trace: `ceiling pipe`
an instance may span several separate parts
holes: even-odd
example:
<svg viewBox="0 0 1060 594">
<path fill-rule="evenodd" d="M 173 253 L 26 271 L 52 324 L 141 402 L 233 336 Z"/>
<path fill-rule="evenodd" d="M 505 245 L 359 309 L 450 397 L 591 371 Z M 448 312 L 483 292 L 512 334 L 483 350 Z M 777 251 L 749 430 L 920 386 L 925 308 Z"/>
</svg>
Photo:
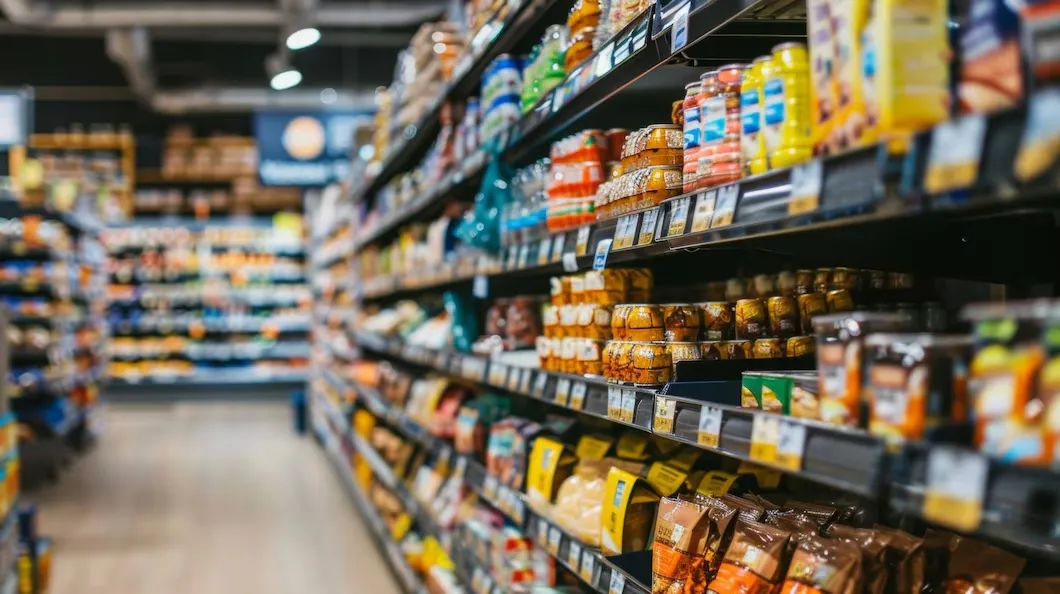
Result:
<svg viewBox="0 0 1060 594">
<path fill-rule="evenodd" d="M 155 28 L 150 30 L 151 36 L 154 40 L 182 42 L 204 42 L 234 44 L 250 44 L 271 45 L 276 43 L 277 36 L 275 31 L 265 28 L 224 29 L 218 28 L 179 28 L 171 29 Z M 376 30 L 370 31 L 339 29 L 326 30 L 318 45 L 328 46 L 384 47 L 401 48 L 407 46 L 413 34 L 395 31 Z M 55 36 L 58 32 L 64 37 L 98 38 L 106 34 L 105 30 L 85 28 L 71 28 L 58 31 L 39 27 L 18 25 L 5 21 L 0 21 L 0 35 L 43 36 Z"/>
<path fill-rule="evenodd" d="M 201 112 L 245 112 L 269 109 L 277 110 L 292 109 L 319 111 L 323 109 L 345 109 L 375 111 L 374 91 L 360 91 L 336 90 L 335 102 L 325 105 L 321 101 L 321 90 L 295 89 L 280 92 L 254 88 L 243 89 L 229 88 L 201 88 L 187 91 L 157 91 L 152 98 L 151 105 L 158 112 L 173 115 Z"/>
<path fill-rule="evenodd" d="M 117 4 L 96 4 L 90 7 L 45 6 L 33 0 L 0 0 L 0 8 L 9 20 L 17 24 L 53 28 L 99 28 L 103 29 L 141 27 L 217 27 L 282 26 L 286 23 L 284 11 L 278 7 L 250 7 L 243 5 L 206 2 L 175 2 L 162 5 L 133 8 Z M 438 17 L 446 10 L 443 3 L 418 0 L 371 0 L 366 2 L 321 5 L 313 11 L 314 24 L 333 27 L 388 27 L 416 25 Z"/>
</svg>

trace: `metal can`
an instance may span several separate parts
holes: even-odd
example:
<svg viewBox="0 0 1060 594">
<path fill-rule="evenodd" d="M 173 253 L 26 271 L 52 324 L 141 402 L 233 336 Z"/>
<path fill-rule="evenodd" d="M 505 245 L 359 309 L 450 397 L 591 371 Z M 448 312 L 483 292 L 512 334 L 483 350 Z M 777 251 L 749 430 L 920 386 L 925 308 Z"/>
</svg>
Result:
<svg viewBox="0 0 1060 594">
<path fill-rule="evenodd" d="M 711 301 L 695 304 L 700 313 L 704 339 L 708 341 L 730 340 L 735 338 L 734 313 L 734 304 L 726 301 Z"/>
<path fill-rule="evenodd" d="M 663 316 L 665 340 L 671 342 L 685 342 L 697 340 L 700 330 L 700 314 L 698 309 L 690 304 L 667 304 L 661 306 Z"/>
<path fill-rule="evenodd" d="M 630 340 L 639 341 L 662 341 L 664 337 L 664 324 L 662 311 L 659 306 L 647 304 L 636 304 L 630 306 L 630 310 L 626 318 L 626 333 Z"/>
<path fill-rule="evenodd" d="M 785 357 L 797 357 L 812 354 L 815 350 L 815 338 L 812 336 L 795 336 L 788 339 L 785 346 Z"/>
<path fill-rule="evenodd" d="M 768 160 L 764 136 L 762 134 L 762 113 L 764 78 L 763 80 L 763 68 L 772 64 L 772 56 L 760 56 L 753 61 L 751 66 L 745 71 L 741 85 L 740 113 L 741 117 L 741 160 L 746 175 L 760 174 L 768 171 Z"/>
<path fill-rule="evenodd" d="M 826 296 L 822 293 L 813 292 L 799 295 L 797 299 L 798 303 L 800 322 L 803 333 L 813 332 L 812 318 L 818 315 L 822 315 L 828 312 Z"/>
<path fill-rule="evenodd" d="M 833 269 L 831 285 L 831 289 L 846 289 L 852 291 L 857 290 L 859 285 L 859 270 L 850 268 L 840 267 Z"/>
<path fill-rule="evenodd" d="M 762 300 L 758 299 L 742 299 L 736 302 L 735 313 L 736 324 L 735 331 L 737 339 L 750 341 L 769 336 L 768 318 L 766 308 Z"/>
<path fill-rule="evenodd" d="M 772 67 L 765 78 L 763 90 L 764 110 L 764 133 L 771 169 L 785 168 L 808 160 L 812 155 L 810 77 L 808 54 L 805 45 L 793 41 L 775 46 L 772 52 Z"/>
<path fill-rule="evenodd" d="M 793 297 L 785 296 L 775 296 L 768 299 L 767 306 L 771 332 L 775 337 L 786 338 L 798 334 L 800 325 L 799 314 L 796 301 Z"/>
<path fill-rule="evenodd" d="M 818 268 L 815 275 L 813 285 L 813 291 L 821 293 L 827 293 L 832 288 L 831 285 L 832 268 Z"/>
<path fill-rule="evenodd" d="M 669 382 L 672 378 L 673 369 L 671 357 L 665 347 L 665 343 L 657 342 L 634 342 L 632 348 L 632 357 L 629 382 L 638 385 L 658 386 Z"/>
<path fill-rule="evenodd" d="M 796 270 L 795 277 L 795 294 L 800 295 L 814 292 L 814 273 L 812 270 L 804 269 Z"/>
<path fill-rule="evenodd" d="M 851 311 L 855 308 L 852 296 L 849 290 L 845 289 L 837 289 L 828 292 L 826 295 L 826 300 L 828 311 L 833 313 Z"/>
<path fill-rule="evenodd" d="M 699 346 L 696 342 L 672 342 L 666 344 L 666 350 L 670 355 L 672 363 L 674 376 L 676 375 L 678 361 L 698 361 L 702 358 Z"/>
<path fill-rule="evenodd" d="M 755 341 L 752 348 L 753 358 L 760 359 L 780 358 L 784 356 L 784 349 L 782 345 L 782 340 L 778 338 L 763 338 Z"/>
</svg>

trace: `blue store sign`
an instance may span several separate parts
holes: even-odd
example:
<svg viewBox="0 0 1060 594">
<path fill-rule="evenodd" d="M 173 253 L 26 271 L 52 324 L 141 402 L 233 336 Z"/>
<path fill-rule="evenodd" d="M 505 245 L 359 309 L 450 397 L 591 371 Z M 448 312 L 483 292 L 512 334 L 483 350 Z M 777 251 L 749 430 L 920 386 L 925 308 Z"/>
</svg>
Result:
<svg viewBox="0 0 1060 594">
<path fill-rule="evenodd" d="M 340 112 L 301 113 L 295 112 L 260 112 L 255 114 L 255 131 L 259 152 L 259 176 L 263 185 L 278 186 L 321 186 L 344 179 L 349 173 L 355 129 L 369 117 L 363 112 Z"/>
</svg>

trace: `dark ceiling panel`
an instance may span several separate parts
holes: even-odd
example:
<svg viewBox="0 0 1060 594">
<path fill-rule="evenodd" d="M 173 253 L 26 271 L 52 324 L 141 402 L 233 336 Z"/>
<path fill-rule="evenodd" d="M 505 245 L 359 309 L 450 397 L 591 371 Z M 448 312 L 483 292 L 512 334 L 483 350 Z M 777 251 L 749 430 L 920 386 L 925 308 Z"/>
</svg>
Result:
<svg viewBox="0 0 1060 594">
<path fill-rule="evenodd" d="M 8 56 L 0 67 L 0 84 L 7 86 L 14 85 L 61 86 L 126 86 L 125 78 L 119 67 L 106 56 L 103 38 L 52 38 L 40 36 L 0 35 L 0 55 Z"/>
</svg>

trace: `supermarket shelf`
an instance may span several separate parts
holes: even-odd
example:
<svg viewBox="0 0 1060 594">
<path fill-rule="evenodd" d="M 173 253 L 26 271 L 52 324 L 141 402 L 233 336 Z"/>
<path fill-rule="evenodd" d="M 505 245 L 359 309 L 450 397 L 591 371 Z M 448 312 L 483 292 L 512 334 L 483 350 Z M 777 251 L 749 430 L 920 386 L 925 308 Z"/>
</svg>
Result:
<svg viewBox="0 0 1060 594">
<path fill-rule="evenodd" d="M 266 330 L 280 334 L 307 334 L 311 328 L 308 324 L 293 326 L 274 325 L 267 323 L 254 325 L 203 325 L 202 329 L 205 334 L 252 334 L 261 333 Z M 160 324 L 141 324 L 137 326 L 130 326 L 121 322 L 111 323 L 111 336 L 162 336 L 187 333 L 191 325 L 186 323 Z"/>
<path fill-rule="evenodd" d="M 171 385 L 182 386 L 233 385 L 287 385 L 294 386 L 303 384 L 307 379 L 307 374 L 264 375 L 253 372 L 241 372 L 237 370 L 227 370 L 223 373 L 219 372 L 207 372 L 197 371 L 195 375 L 189 376 L 163 375 L 146 375 L 137 379 L 119 376 L 110 378 L 109 383 L 115 386 Z"/>
<path fill-rule="evenodd" d="M 16 200 L 4 198 L 0 200 L 0 218 L 12 218 L 28 216 L 35 216 L 45 220 L 57 221 L 62 223 L 69 229 L 78 234 L 98 235 L 103 230 L 103 223 L 97 218 L 74 212 L 61 212 L 37 206 L 24 206 Z"/>
</svg>

